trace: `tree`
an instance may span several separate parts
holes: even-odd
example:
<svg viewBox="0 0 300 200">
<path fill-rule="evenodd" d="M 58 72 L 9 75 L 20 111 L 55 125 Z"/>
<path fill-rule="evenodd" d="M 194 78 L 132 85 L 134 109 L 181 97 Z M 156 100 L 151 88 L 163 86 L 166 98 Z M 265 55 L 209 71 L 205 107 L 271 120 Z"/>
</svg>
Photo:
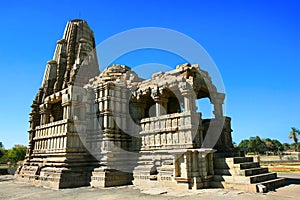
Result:
<svg viewBox="0 0 300 200">
<path fill-rule="evenodd" d="M 300 131 L 294 127 L 290 128 L 292 129 L 289 135 L 290 140 L 291 139 L 295 142 L 296 146 L 296 150 L 298 151 L 299 150 L 298 145 L 298 135 L 300 135 Z"/>
<path fill-rule="evenodd" d="M 283 146 L 280 141 L 279 141 L 275 139 L 274 138 L 271 142 L 273 143 L 274 147 L 273 151 L 276 153 L 280 152 L 284 150 Z"/>
<path fill-rule="evenodd" d="M 298 144 L 294 143 L 293 142 L 290 146 L 290 149 L 297 150 L 298 146 Z"/>
<path fill-rule="evenodd" d="M 1 147 L 0 152 L 0 163 L 2 162 L 4 161 L 2 161 L 5 154 L 5 149 L 2 149 Z"/>
<path fill-rule="evenodd" d="M 246 140 L 243 140 L 239 143 L 238 148 L 244 148 L 248 149 L 249 144 L 249 140 L 248 139 L 244 139 Z"/>
<path fill-rule="evenodd" d="M 8 158 L 8 152 L 9 150 L 4 149 L 0 149 L 1 154 L 0 152 L 1 156 L 0 157 L 0 163 L 2 164 L 6 164 L 8 161 L 7 156 Z"/>
<path fill-rule="evenodd" d="M 259 136 L 255 136 L 257 137 L 250 137 L 248 141 L 248 139 L 244 140 L 242 140 L 238 146 L 240 148 L 244 148 L 248 149 L 245 151 L 248 153 L 252 152 L 253 153 L 264 153 L 267 149 L 267 147 L 264 141 L 261 140 Z"/>
<path fill-rule="evenodd" d="M 261 154 L 265 152 L 267 148 L 265 142 L 261 140 L 259 136 L 255 136 L 257 137 L 250 137 L 249 142 L 249 151 L 255 153 L 261 153 Z"/>
<path fill-rule="evenodd" d="M 21 161 L 25 159 L 26 151 L 27 151 L 27 147 L 22 145 L 15 145 L 12 149 L 8 150 L 6 154 L 7 154 L 6 157 L 6 162 L 10 162 L 10 164 L 15 165 L 16 165 L 18 161 Z"/>
<path fill-rule="evenodd" d="M 274 145 L 271 139 L 269 138 L 267 138 L 263 140 L 265 143 L 266 147 L 266 151 L 273 152 L 274 152 Z"/>
<path fill-rule="evenodd" d="M 283 147 L 283 151 L 286 151 L 291 149 L 291 145 L 287 143 L 283 143 L 282 145 Z"/>
<path fill-rule="evenodd" d="M 2 159 L 2 158 L 5 154 L 4 146 L 2 142 L 0 142 L 0 163 Z"/>
</svg>

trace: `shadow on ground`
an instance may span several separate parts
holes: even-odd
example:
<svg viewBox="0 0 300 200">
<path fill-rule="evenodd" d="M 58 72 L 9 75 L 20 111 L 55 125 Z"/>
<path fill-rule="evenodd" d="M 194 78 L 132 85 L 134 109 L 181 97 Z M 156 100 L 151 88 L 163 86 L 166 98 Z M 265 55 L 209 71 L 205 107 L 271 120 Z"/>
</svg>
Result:
<svg viewBox="0 0 300 200">
<path fill-rule="evenodd" d="M 286 185 L 297 184 L 295 185 L 300 185 L 300 174 L 278 174 L 279 177 L 286 178 Z"/>
<path fill-rule="evenodd" d="M 294 178 L 286 178 L 286 183 L 287 185 L 294 184 L 299 184 L 300 186 L 300 179 Z"/>
</svg>

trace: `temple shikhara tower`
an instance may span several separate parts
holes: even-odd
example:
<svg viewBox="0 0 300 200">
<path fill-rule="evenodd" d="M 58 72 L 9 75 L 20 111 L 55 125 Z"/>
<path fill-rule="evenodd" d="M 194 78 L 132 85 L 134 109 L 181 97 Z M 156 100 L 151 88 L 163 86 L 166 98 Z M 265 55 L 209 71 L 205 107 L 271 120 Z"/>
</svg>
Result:
<svg viewBox="0 0 300 200">
<path fill-rule="evenodd" d="M 16 172 L 16 177 L 18 181 L 55 188 L 62 188 L 86 186 L 102 187 L 126 185 L 133 184 L 138 187 L 168 187 L 183 190 L 217 187 L 239 189 L 247 191 L 265 191 L 284 185 L 284 179 L 277 178 L 277 173 L 268 173 L 268 168 L 261 168 L 258 162 L 254 162 L 252 157 L 244 157 L 243 151 L 234 148 L 232 144 L 231 131 L 231 118 L 224 116 L 222 108 L 226 94 L 218 92 L 208 73 L 200 68 L 197 64 L 180 64 L 172 71 L 154 73 L 151 78 L 146 80 L 141 78 L 126 65 L 113 64 L 100 73 L 95 46 L 95 40 L 93 32 L 85 21 L 77 19 L 68 22 L 62 39 L 58 40 L 52 61 L 47 62 L 42 84 L 31 106 L 28 153 L 23 163 Z M 208 119 L 202 119 L 201 108 L 197 108 L 196 99 L 208 98 L 212 105 L 214 118 Z"/>
</svg>

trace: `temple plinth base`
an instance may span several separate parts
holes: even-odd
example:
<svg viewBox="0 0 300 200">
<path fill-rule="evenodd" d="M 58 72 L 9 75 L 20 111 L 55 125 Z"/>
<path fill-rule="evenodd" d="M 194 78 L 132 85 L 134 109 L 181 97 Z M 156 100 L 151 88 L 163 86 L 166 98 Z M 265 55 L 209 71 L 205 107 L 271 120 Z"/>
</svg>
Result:
<svg viewBox="0 0 300 200">
<path fill-rule="evenodd" d="M 18 181 L 32 184 L 40 186 L 49 187 L 55 189 L 72 188 L 74 187 L 87 186 L 90 184 L 90 180 L 92 168 L 88 167 L 84 168 L 85 167 L 74 167 L 70 168 L 60 167 L 46 167 L 42 168 L 38 166 L 23 166 L 20 170 L 19 174 L 16 175 L 16 178 Z"/>
<path fill-rule="evenodd" d="M 132 173 L 119 171 L 118 170 L 108 169 L 104 169 L 100 167 L 101 168 L 96 168 L 92 173 L 92 175 L 90 185 L 93 187 L 108 187 L 126 185 L 131 185 L 132 183 Z"/>
</svg>

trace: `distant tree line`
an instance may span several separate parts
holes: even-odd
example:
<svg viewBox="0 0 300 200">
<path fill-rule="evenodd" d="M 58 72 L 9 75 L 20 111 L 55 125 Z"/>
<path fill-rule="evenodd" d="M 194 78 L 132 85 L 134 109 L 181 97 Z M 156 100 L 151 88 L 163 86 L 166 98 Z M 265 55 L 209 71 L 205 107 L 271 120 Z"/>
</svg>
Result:
<svg viewBox="0 0 300 200">
<path fill-rule="evenodd" d="M 275 154 L 280 154 L 278 153 L 286 151 L 291 150 L 297 150 L 297 144 L 295 143 L 290 144 L 288 143 L 282 143 L 279 141 L 275 139 L 265 138 L 267 139 L 262 139 L 258 136 L 254 137 L 251 137 L 248 139 L 243 140 L 239 143 L 237 147 L 240 148 L 244 148 L 247 153 L 262 154 L 270 153 L 271 152 Z"/>
<path fill-rule="evenodd" d="M 236 147 L 241 148 L 245 149 L 246 153 L 264 154 L 270 152 L 275 153 L 273 154 L 278 154 L 281 152 L 291 150 L 299 151 L 299 147 L 298 138 L 300 136 L 300 132 L 297 128 L 293 127 L 292 127 L 290 132 L 288 136 L 294 143 L 291 144 L 287 143 L 282 143 L 279 141 L 275 139 L 265 138 L 267 139 L 262 139 L 258 136 L 254 137 L 250 137 L 249 139 L 242 140 Z"/>
<path fill-rule="evenodd" d="M 18 162 L 24 160 L 26 155 L 27 147 L 23 145 L 13 145 L 15 146 L 11 149 L 5 149 L 3 144 L 4 143 L 0 142 L 0 163 L 3 164 L 7 164 L 12 166 L 16 166 Z"/>
</svg>

